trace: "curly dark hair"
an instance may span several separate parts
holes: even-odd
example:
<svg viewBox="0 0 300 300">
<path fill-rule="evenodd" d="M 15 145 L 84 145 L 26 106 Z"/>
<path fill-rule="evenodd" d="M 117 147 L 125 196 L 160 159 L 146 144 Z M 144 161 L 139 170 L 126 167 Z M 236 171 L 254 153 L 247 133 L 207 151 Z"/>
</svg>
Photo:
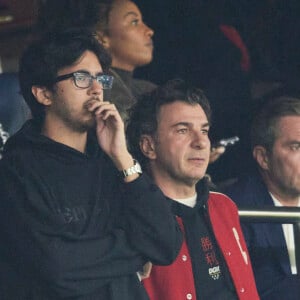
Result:
<svg viewBox="0 0 300 300">
<path fill-rule="evenodd" d="M 39 3 L 37 19 L 35 26 L 35 32 L 38 34 L 44 34 L 50 32 L 58 32 L 70 28 L 86 28 L 92 31 L 96 31 L 98 30 L 105 34 L 108 34 L 109 15 L 113 7 L 118 0 L 44 0 Z M 129 1 L 135 2 L 131 0 Z"/>
</svg>

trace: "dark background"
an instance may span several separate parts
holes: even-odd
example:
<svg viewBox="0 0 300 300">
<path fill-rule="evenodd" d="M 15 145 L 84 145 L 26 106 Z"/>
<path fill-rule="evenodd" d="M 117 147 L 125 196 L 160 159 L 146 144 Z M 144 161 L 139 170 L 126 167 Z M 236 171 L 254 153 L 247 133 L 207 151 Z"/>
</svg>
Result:
<svg viewBox="0 0 300 300">
<path fill-rule="evenodd" d="M 250 53 L 252 66 L 251 73 L 252 78 L 267 81 L 285 81 L 298 79 L 300 71 L 300 1 L 296 0 L 153 0 L 149 1 L 137 0 L 136 2 L 143 14 L 145 20 L 155 31 L 154 39 L 155 43 L 155 49 L 154 60 L 150 65 L 139 70 L 137 74 L 159 83 L 187 72 L 186 68 L 193 66 L 192 61 L 207 51 L 212 51 L 210 39 L 217 38 L 210 33 L 220 22 L 232 25 L 239 31 Z M 224 54 L 225 49 L 215 48 L 215 57 Z M 200 75 L 205 78 L 205 73 Z"/>
</svg>

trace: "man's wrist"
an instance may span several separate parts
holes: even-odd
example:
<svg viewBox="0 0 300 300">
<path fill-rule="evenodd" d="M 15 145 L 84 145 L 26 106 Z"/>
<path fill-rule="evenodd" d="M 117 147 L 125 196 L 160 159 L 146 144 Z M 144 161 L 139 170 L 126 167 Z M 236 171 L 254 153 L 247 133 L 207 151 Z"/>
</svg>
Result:
<svg viewBox="0 0 300 300">
<path fill-rule="evenodd" d="M 138 174 L 142 174 L 142 170 L 140 165 L 138 161 L 134 159 L 133 160 L 133 165 L 126 169 L 124 169 L 121 171 L 123 176 L 125 177 L 123 178 L 126 178 L 133 175 Z"/>
<path fill-rule="evenodd" d="M 129 152 L 123 156 L 119 156 L 115 158 L 111 158 L 113 161 L 116 167 L 119 171 L 120 175 L 124 180 L 126 182 L 130 182 L 138 178 L 142 172 L 140 165 L 131 155 Z"/>
<path fill-rule="evenodd" d="M 133 158 L 129 152 L 126 153 L 122 155 L 115 156 L 111 156 L 111 158 L 116 168 L 120 171 L 121 171 L 130 167 L 134 164 Z"/>
</svg>

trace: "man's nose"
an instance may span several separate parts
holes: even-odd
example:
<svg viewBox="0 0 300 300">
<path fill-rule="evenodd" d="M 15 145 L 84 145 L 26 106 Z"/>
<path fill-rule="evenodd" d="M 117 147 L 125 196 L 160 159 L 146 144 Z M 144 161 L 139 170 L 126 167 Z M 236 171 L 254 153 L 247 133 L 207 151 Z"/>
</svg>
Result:
<svg viewBox="0 0 300 300">
<path fill-rule="evenodd" d="M 103 87 L 102 83 L 97 81 L 96 78 L 92 78 L 91 80 L 91 84 L 89 88 L 90 93 L 94 94 L 98 94 L 98 95 L 103 93 Z"/>
<path fill-rule="evenodd" d="M 202 133 L 204 132 L 195 131 L 193 134 L 193 141 L 192 143 L 194 147 L 203 148 L 205 148 L 209 146 L 210 145 L 210 141 L 207 134 Z"/>
</svg>

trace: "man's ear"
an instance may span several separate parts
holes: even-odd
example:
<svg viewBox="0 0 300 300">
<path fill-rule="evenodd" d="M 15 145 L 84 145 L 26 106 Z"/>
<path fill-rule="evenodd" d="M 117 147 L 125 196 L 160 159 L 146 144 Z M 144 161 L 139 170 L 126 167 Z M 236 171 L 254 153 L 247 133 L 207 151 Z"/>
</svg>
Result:
<svg viewBox="0 0 300 300">
<path fill-rule="evenodd" d="M 254 147 L 253 152 L 253 156 L 256 161 L 260 167 L 261 168 L 264 170 L 268 170 L 269 166 L 269 161 L 267 151 L 263 146 L 258 145 Z"/>
<path fill-rule="evenodd" d="M 32 92 L 35 97 L 39 103 L 44 105 L 47 106 L 51 105 L 52 103 L 51 97 L 51 93 L 46 87 L 36 86 L 32 86 Z"/>
<path fill-rule="evenodd" d="M 155 144 L 153 138 L 149 135 L 142 135 L 140 141 L 139 145 L 142 152 L 147 158 L 151 159 L 155 159 L 156 157 Z"/>
</svg>

